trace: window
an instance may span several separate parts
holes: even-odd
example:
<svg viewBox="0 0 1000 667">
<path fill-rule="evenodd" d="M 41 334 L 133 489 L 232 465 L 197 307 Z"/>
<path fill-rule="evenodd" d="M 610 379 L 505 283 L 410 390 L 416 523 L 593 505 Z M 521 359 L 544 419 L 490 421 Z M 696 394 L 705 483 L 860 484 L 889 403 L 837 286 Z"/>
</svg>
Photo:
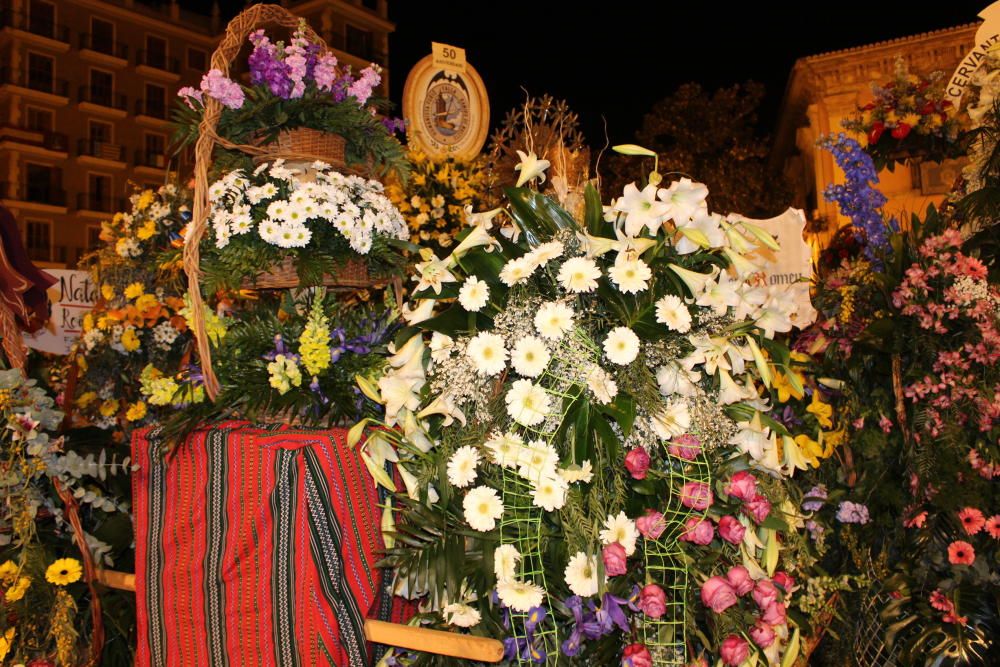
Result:
<svg viewBox="0 0 1000 667">
<path fill-rule="evenodd" d="M 102 70 L 92 68 L 90 71 L 90 94 L 89 101 L 93 103 L 109 107 L 113 106 L 114 77 L 112 73 Z"/>
<path fill-rule="evenodd" d="M 27 107 L 25 115 L 25 128 L 29 130 L 41 132 L 52 132 L 54 127 L 53 114 L 51 110 L 34 107 Z"/>
<path fill-rule="evenodd" d="M 100 238 L 101 228 L 99 225 L 89 225 L 87 228 L 87 244 L 86 248 L 87 252 L 91 252 L 97 250 L 100 246 L 102 242 Z"/>
<path fill-rule="evenodd" d="M 114 24 L 108 21 L 94 17 L 91 17 L 91 27 L 90 48 L 103 54 L 115 55 L 114 43 L 115 39 L 115 29 Z"/>
<path fill-rule="evenodd" d="M 87 154 L 102 157 L 112 157 L 112 154 L 117 155 L 113 142 L 113 125 L 109 123 L 101 121 L 91 120 L 88 124 L 88 130 L 89 150 Z"/>
<path fill-rule="evenodd" d="M 29 163 L 25 164 L 25 173 L 24 194 L 27 201 L 59 205 L 63 204 L 61 191 L 59 187 L 59 172 L 51 166 Z"/>
<path fill-rule="evenodd" d="M 200 72 L 205 72 L 208 68 L 208 60 L 207 53 L 203 50 L 190 47 L 187 50 L 187 67 Z"/>
<path fill-rule="evenodd" d="M 166 88 L 162 86 L 148 83 L 145 86 L 145 114 L 156 118 L 165 119 L 167 116 L 167 107 Z"/>
<path fill-rule="evenodd" d="M 26 242 L 29 258 L 34 261 L 44 261 L 46 262 L 51 260 L 51 235 L 52 222 L 41 220 L 28 220 L 26 223 Z"/>
<path fill-rule="evenodd" d="M 166 161 L 166 138 L 163 134 L 147 133 L 144 138 L 144 151 L 143 155 L 144 159 L 143 164 L 153 167 L 164 168 Z"/>
<path fill-rule="evenodd" d="M 350 25 L 346 25 L 346 50 L 351 54 L 368 60 L 372 60 L 372 32 Z"/>
<path fill-rule="evenodd" d="M 31 0 L 28 6 L 28 31 L 32 33 L 45 36 L 51 38 L 55 38 L 55 4 L 43 0 Z"/>
<path fill-rule="evenodd" d="M 362 0 L 362 6 L 370 10 L 378 12 L 378 0 Z"/>
<path fill-rule="evenodd" d="M 144 64 L 154 68 L 167 70 L 167 43 L 165 39 L 147 34 L 146 39 L 146 51 Z"/>
<path fill-rule="evenodd" d="M 86 206 L 87 210 L 110 212 L 112 204 L 112 180 L 110 176 L 97 174 L 88 174 L 88 192 L 89 198 Z"/>
<path fill-rule="evenodd" d="M 27 55 L 27 87 L 36 90 L 47 92 L 53 92 L 54 86 L 54 59 L 50 56 L 29 52 Z"/>
</svg>

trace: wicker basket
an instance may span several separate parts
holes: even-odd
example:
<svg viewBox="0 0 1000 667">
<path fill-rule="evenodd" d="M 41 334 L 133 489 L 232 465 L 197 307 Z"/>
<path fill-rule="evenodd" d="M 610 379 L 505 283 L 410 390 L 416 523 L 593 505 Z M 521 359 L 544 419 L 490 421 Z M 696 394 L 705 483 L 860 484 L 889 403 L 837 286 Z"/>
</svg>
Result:
<svg viewBox="0 0 1000 667">
<path fill-rule="evenodd" d="M 311 128 L 295 128 L 280 133 L 276 141 L 262 146 L 268 152 L 254 157 L 254 162 L 258 164 L 279 159 L 308 162 L 319 161 L 325 162 L 338 171 L 347 171 L 345 158 L 346 140 L 338 134 L 316 130 Z"/>
<path fill-rule="evenodd" d="M 300 285 L 295 262 L 292 257 L 286 257 L 281 263 L 272 267 L 269 271 L 260 273 L 254 278 L 244 278 L 242 285 L 243 289 L 255 290 L 269 290 L 292 289 Z M 359 288 L 364 288 L 376 286 L 378 282 L 370 277 L 367 265 L 362 260 L 350 259 L 333 274 L 324 275 L 322 283 L 326 287 Z"/>
</svg>

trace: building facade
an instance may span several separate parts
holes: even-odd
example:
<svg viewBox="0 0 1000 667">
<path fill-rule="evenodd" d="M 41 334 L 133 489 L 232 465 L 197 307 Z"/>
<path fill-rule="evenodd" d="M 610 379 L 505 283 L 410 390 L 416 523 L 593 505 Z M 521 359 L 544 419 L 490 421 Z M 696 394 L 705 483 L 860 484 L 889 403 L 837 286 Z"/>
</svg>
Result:
<svg viewBox="0 0 1000 667">
<path fill-rule="evenodd" d="M 823 199 L 822 192 L 829 183 L 843 183 L 844 177 L 829 153 L 817 148 L 816 143 L 821 136 L 842 131 L 841 122 L 872 98 L 871 82 L 884 83 L 893 77 L 895 59 L 900 55 L 908 62 L 910 71 L 925 75 L 941 69 L 948 77 L 975 43 L 975 33 L 980 24 L 976 23 L 802 58 L 795 63 L 787 85 L 776 132 L 770 166 L 785 174 L 794 192 L 794 206 L 806 211 L 813 248 L 820 249 L 847 219 L 839 214 L 836 205 Z M 930 203 L 939 204 L 959 173 L 961 166 L 956 160 L 943 163 L 924 163 L 898 166 L 891 172 L 885 170 L 880 173 L 880 189 L 888 198 L 886 212 L 908 219 L 910 213 L 922 213 Z"/>
<path fill-rule="evenodd" d="M 74 267 L 81 256 L 97 245 L 101 221 L 123 208 L 134 186 L 161 186 L 173 173 L 183 175 L 191 173 L 190 153 L 172 156 L 170 120 L 178 88 L 199 83 L 225 25 L 215 4 L 209 16 L 185 11 L 177 3 L 134 0 L 6 0 L 0 21 L 0 203 L 14 212 L 31 258 L 42 266 Z M 395 27 L 387 19 L 386 0 L 315 0 L 288 4 L 291 11 L 305 17 L 334 50 L 340 61 L 360 68 L 375 60 L 387 68 L 388 35 Z"/>
</svg>

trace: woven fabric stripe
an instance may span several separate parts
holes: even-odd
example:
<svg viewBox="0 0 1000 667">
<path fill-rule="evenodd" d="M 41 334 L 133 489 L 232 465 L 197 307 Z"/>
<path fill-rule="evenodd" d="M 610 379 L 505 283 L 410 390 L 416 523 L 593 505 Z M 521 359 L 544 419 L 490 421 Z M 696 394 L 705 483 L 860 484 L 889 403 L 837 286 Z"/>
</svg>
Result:
<svg viewBox="0 0 1000 667">
<path fill-rule="evenodd" d="M 293 621 L 295 609 L 293 605 L 294 575 L 293 569 L 292 518 L 297 488 L 297 470 L 294 451 L 276 450 L 276 482 L 271 504 L 272 516 L 275 524 L 274 537 L 274 553 L 272 563 L 272 583 L 274 620 L 274 638 L 279 667 L 298 665 L 293 639 L 294 631 Z"/>
<path fill-rule="evenodd" d="M 227 514 L 225 510 L 226 484 L 228 477 L 226 449 L 226 431 L 218 430 L 210 433 L 207 442 L 209 459 L 206 494 L 207 512 L 207 543 L 206 547 L 203 591 L 205 605 L 210 663 L 211 667 L 228 667 L 229 663 L 226 650 L 225 605 L 226 585 L 222 570 L 225 537 L 227 529 Z"/>
</svg>

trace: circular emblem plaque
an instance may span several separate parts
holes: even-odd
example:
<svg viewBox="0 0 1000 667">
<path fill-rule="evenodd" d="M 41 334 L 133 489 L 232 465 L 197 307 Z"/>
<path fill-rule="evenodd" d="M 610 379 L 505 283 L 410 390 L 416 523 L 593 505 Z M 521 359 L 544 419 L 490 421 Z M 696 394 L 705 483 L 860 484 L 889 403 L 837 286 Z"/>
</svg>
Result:
<svg viewBox="0 0 1000 667">
<path fill-rule="evenodd" d="M 486 139 L 489 122 L 488 100 L 482 81 L 474 68 L 466 64 L 461 72 L 434 66 L 432 56 L 427 56 L 414 66 L 406 81 L 403 98 L 403 109 L 410 144 L 433 157 L 453 157 L 470 160 L 479 153 Z"/>
</svg>

